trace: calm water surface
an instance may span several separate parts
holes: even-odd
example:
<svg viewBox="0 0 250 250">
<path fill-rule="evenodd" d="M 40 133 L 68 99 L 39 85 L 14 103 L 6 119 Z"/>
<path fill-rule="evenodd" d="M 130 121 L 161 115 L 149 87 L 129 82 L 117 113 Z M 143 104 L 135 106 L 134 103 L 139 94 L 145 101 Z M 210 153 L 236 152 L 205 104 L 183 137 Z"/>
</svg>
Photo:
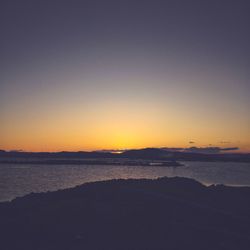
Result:
<svg viewBox="0 0 250 250">
<path fill-rule="evenodd" d="M 154 178 L 166 176 L 171 177 L 176 176 L 189 177 L 197 180 L 207 185 L 212 184 L 241 185 L 246 186 L 250 186 L 250 163 L 235 163 L 231 162 L 227 163 L 209 162 L 182 162 L 186 165 L 182 167 L 160 167 L 120 166 L 96 165 L 92 166 L 88 165 L 46 165 L 18 164 L 0 164 L 0 201 L 4 201 L 33 192 L 37 192 L 52 191 L 72 187 L 88 182 L 103 180 L 123 178 L 123 179 L 132 178 Z"/>
</svg>

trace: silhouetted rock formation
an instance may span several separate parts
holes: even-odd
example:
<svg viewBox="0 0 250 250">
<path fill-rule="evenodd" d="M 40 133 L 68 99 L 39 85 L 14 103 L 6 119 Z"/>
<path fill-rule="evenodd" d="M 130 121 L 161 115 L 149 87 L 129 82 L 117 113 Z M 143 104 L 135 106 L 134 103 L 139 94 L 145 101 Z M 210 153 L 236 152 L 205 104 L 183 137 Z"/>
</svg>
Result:
<svg viewBox="0 0 250 250">
<path fill-rule="evenodd" d="M 18 198 L 11 202 L 0 203 L 0 249 L 13 250 L 21 249 L 30 250 L 78 250 L 82 249 L 93 250 L 101 249 L 114 250 L 127 249 L 143 250 L 148 249 L 156 250 L 161 249 L 224 250 L 249 250 L 250 242 L 250 188 L 244 187 L 227 187 L 222 185 L 206 187 L 190 178 L 163 178 L 156 180 L 115 180 L 85 184 L 76 188 L 53 192 L 28 195 L 22 198 Z"/>
</svg>

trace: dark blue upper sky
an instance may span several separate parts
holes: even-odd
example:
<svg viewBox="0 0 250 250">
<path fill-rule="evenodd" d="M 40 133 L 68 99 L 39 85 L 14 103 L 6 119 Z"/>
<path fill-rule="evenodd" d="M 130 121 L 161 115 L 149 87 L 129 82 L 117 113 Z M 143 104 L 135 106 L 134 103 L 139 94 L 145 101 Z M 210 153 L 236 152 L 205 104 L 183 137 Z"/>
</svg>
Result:
<svg viewBox="0 0 250 250">
<path fill-rule="evenodd" d="M 188 124 L 193 129 L 181 128 L 174 133 L 186 134 L 185 140 L 195 136 L 194 130 L 198 131 L 196 138 L 207 132 L 203 124 L 197 124 L 197 121 L 207 119 L 208 132 L 212 143 L 222 140 L 228 140 L 245 147 L 250 144 L 248 135 L 250 122 L 248 113 L 250 104 L 249 63 L 250 56 L 249 47 L 250 41 L 249 22 L 250 2 L 246 0 L 189 1 L 179 0 L 152 1 L 68 0 L 23 0 L 1 1 L 1 62 L 0 75 L 2 116 L 5 120 L 4 127 L 5 141 L 2 146 L 6 148 L 16 145 L 22 147 L 23 137 L 16 141 L 11 136 L 24 133 L 25 123 L 20 128 L 9 126 L 14 123 L 18 124 L 23 119 L 33 123 L 34 113 L 38 122 L 48 120 L 47 128 L 52 126 L 50 122 L 64 110 L 65 115 L 74 114 L 72 119 L 77 123 L 82 123 L 78 119 L 80 114 L 85 117 L 99 116 L 115 105 L 120 107 L 123 117 L 130 119 L 130 111 L 132 107 L 138 106 L 137 112 L 146 116 L 147 105 L 160 112 L 159 117 L 172 116 L 176 123 L 181 121 L 176 114 L 184 118 L 182 124 Z M 166 140 L 169 131 L 163 131 L 168 118 L 162 118 L 153 125 L 160 128 Z M 169 141 L 174 145 L 184 144 L 182 140 L 177 138 Z M 208 137 L 200 141 L 209 143 Z M 188 111 L 189 117 L 184 116 Z M 36 130 L 36 126 L 29 129 Z M 45 133 L 42 129 L 38 133 Z M 154 140 L 147 140 L 155 144 Z M 6 142 L 13 141 L 12 145 Z M 100 106 L 104 107 L 101 111 Z"/>
</svg>

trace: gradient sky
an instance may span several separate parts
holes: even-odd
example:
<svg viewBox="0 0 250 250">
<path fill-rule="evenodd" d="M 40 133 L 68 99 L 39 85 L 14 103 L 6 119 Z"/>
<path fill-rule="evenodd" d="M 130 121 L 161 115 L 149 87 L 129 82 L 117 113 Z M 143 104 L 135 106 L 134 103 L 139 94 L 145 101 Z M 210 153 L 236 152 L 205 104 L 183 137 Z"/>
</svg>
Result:
<svg viewBox="0 0 250 250">
<path fill-rule="evenodd" d="M 1 48 L 0 77 L 0 149 L 18 149 L 34 151 L 84 150 L 153 147 L 189 147 L 189 141 L 195 142 L 192 146 L 217 146 L 224 147 L 239 146 L 243 152 L 250 151 L 250 56 L 249 43 L 250 4 L 248 0 L 184 1 L 174 0 L 154 1 L 64 0 L 10 0 L 1 2 Z"/>
</svg>

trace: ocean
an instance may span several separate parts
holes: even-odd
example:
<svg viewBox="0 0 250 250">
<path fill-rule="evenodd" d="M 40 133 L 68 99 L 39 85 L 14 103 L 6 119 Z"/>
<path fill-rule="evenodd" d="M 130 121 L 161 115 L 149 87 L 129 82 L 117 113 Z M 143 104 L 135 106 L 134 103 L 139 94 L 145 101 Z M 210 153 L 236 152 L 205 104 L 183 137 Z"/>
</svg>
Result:
<svg viewBox="0 0 250 250">
<path fill-rule="evenodd" d="M 56 191 L 54 190 L 69 188 L 88 182 L 98 181 L 112 179 L 145 178 L 172 177 L 176 176 L 192 178 L 206 185 L 217 184 L 221 184 L 235 186 L 250 186 L 250 163 L 220 162 L 182 162 L 185 166 L 176 167 L 142 166 L 126 166 L 104 165 L 71 165 L 19 164 L 0 164 L 0 201 L 9 201 L 17 197 L 23 196 L 32 192 L 39 192 Z"/>
</svg>

